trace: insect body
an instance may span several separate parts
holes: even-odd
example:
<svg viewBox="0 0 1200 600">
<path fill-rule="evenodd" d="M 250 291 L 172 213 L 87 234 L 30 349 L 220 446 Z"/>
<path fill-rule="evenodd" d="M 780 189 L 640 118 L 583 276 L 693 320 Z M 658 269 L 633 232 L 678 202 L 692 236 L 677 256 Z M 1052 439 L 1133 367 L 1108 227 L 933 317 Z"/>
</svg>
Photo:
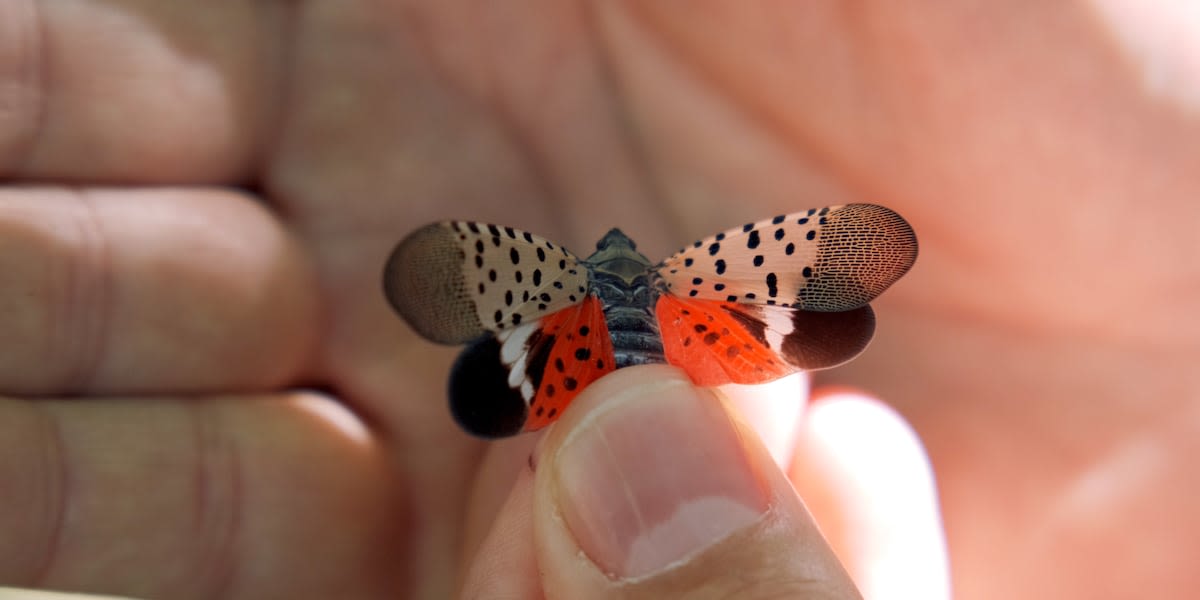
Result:
<svg viewBox="0 0 1200 600">
<path fill-rule="evenodd" d="M 384 271 L 384 291 L 391 305 L 421 336 L 445 344 L 468 344 L 452 370 L 449 392 L 452 413 L 467 432 L 484 437 L 500 437 L 541 428 L 554 421 L 585 386 L 618 367 L 662 361 L 683 368 L 697 385 L 766 382 L 794 372 L 836 366 L 860 354 L 874 334 L 874 315 L 868 303 L 904 274 L 916 260 L 917 242 L 911 227 L 897 213 L 876 205 L 852 204 L 780 216 L 727 231 L 683 249 L 656 266 L 636 251 L 634 243 L 617 229 L 609 231 L 586 260 L 542 238 L 513 228 L 462 221 L 435 222 L 410 234 L 393 250 Z"/>
</svg>

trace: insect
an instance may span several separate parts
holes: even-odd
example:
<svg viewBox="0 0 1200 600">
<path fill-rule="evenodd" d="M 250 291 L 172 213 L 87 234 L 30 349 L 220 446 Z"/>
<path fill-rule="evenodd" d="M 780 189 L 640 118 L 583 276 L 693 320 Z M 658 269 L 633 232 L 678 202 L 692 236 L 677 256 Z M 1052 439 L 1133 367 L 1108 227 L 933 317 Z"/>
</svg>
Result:
<svg viewBox="0 0 1200 600">
<path fill-rule="evenodd" d="M 849 204 L 784 215 L 731 229 L 686 247 L 658 264 L 651 263 L 621 231 L 612 228 L 597 244 L 596 252 L 584 259 L 545 239 L 517 229 L 468 221 L 442 221 L 419 228 L 397 244 L 384 269 L 384 292 L 392 307 L 416 332 L 435 343 L 467 345 L 452 369 L 449 385 L 450 412 L 470 434 L 493 439 L 539 429 L 553 422 L 587 385 L 615 369 L 637 364 L 665 362 L 684 369 L 698 386 L 767 382 L 797 371 L 836 367 L 860 354 L 873 336 L 875 319 L 869 303 L 911 268 L 917 256 L 917 241 L 911 226 L 891 209 L 869 204 Z"/>
</svg>

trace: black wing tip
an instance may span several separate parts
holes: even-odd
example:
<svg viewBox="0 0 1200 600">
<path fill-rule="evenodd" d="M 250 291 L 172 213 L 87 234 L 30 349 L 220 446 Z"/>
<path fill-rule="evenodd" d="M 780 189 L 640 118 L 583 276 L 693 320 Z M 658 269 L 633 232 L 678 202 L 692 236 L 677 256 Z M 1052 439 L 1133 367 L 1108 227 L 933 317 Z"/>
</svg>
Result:
<svg viewBox="0 0 1200 600">
<path fill-rule="evenodd" d="M 508 370 L 500 360 L 500 342 L 493 335 L 489 334 L 476 340 L 460 354 L 453 367 L 449 383 L 449 399 L 451 414 L 460 427 L 469 434 L 486 439 L 494 439 L 512 436 L 522 432 L 528 416 L 528 407 L 518 391 L 508 385 Z"/>
<path fill-rule="evenodd" d="M 829 369 L 845 364 L 862 354 L 869 345 L 874 336 L 876 321 L 873 309 L 867 304 L 855 309 L 838 312 L 816 312 L 797 310 L 793 312 L 793 332 L 785 337 L 780 352 L 790 364 L 807 371 Z"/>
<path fill-rule="evenodd" d="M 482 439 L 491 440 L 501 439 L 514 436 L 522 432 L 524 423 L 526 418 L 523 412 L 518 420 L 506 419 L 489 411 L 481 411 L 466 407 L 452 401 L 451 406 L 452 415 L 455 421 L 462 430 L 471 435 Z"/>
</svg>

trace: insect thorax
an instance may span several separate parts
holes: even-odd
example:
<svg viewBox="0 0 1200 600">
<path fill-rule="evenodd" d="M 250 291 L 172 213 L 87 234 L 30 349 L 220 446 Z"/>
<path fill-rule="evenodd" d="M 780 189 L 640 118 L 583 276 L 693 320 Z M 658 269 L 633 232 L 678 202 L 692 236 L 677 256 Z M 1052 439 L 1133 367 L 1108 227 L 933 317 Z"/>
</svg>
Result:
<svg viewBox="0 0 1200 600">
<path fill-rule="evenodd" d="M 649 260 L 637 251 L 634 242 L 617 229 L 612 229 L 597 244 L 597 251 L 586 259 L 592 293 L 600 300 L 613 344 L 615 361 L 618 368 L 640 364 L 665 362 L 659 329 L 653 311 L 658 292 L 655 288 L 656 275 Z"/>
</svg>

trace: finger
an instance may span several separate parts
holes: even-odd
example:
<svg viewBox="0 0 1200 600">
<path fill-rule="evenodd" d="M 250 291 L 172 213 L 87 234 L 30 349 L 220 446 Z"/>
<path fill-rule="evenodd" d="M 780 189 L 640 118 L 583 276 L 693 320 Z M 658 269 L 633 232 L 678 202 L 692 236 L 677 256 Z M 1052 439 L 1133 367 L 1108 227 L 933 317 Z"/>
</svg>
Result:
<svg viewBox="0 0 1200 600">
<path fill-rule="evenodd" d="M 857 593 L 787 480 L 749 426 L 736 420 L 714 396 L 693 387 L 682 373 L 672 368 L 655 366 L 624 369 L 597 382 L 580 395 L 548 435 L 539 457 L 534 502 L 534 527 L 539 565 L 547 598 L 604 598 L 618 594 L 630 598 L 698 597 L 762 598 L 766 597 L 857 598 Z"/>
<path fill-rule="evenodd" d="M 281 44 L 277 32 L 285 12 L 271 4 L 239 3 L 166 3 L 143 0 L 120 2 L 97 0 L 85 2 L 0 2 L 0 104 L 6 108 L 0 123 L 0 174 L 20 178 L 64 178 L 129 182 L 232 181 L 245 176 L 257 158 L 270 120 L 262 118 L 277 106 Z"/>
<path fill-rule="evenodd" d="M 518 515 L 507 515 L 508 511 L 533 511 L 530 505 L 516 505 L 513 499 L 524 483 L 521 478 L 528 477 L 530 455 L 539 436 L 533 434 L 491 443 L 479 468 L 479 478 L 474 485 L 464 530 L 464 563 L 469 574 L 464 596 L 469 598 L 485 590 L 526 590 L 526 572 L 509 563 L 526 550 L 532 554 L 532 530 L 521 533 L 509 522 L 532 523 Z M 741 419 L 751 426 L 781 468 L 791 464 L 809 383 L 808 376 L 796 375 L 758 386 L 732 385 L 722 386 L 719 391 L 737 411 Z M 516 551 L 513 536 L 529 540 L 529 548 Z M 512 597 L 529 597 L 515 591 Z"/>
<path fill-rule="evenodd" d="M 526 466 L 517 477 L 506 502 L 497 514 L 489 532 L 467 561 L 467 573 L 461 595 L 463 599 L 524 600 L 542 597 L 540 580 L 533 538 L 533 469 Z"/>
<path fill-rule="evenodd" d="M 27 589 L 20 589 L 0 586 L 0 599 L 7 600 L 121 600 L 117 597 L 108 595 L 78 594 L 46 591 Z"/>
<path fill-rule="evenodd" d="M 405 511 L 383 452 L 343 408 L 324 397 L 300 395 L 214 398 L 204 402 L 162 399 L 152 402 L 129 400 L 0 402 L 0 455 L 10 458 L 0 462 L 0 532 L 0 580 L 14 585 L 153 598 L 184 597 L 260 598 L 309 597 L 399 597 L 396 559 L 404 555 L 402 521 Z"/>
<path fill-rule="evenodd" d="M 512 503 L 514 481 L 530 470 L 530 463 L 534 447 L 542 434 L 526 435 L 490 442 L 481 459 L 473 462 L 476 477 L 470 489 L 461 531 L 461 563 L 467 568 L 480 552 L 480 547 L 486 537 L 491 535 L 502 509 Z M 464 433 L 456 430 L 453 434 L 462 437 Z M 530 537 L 531 533 L 527 532 L 525 537 Z"/>
<path fill-rule="evenodd" d="M 753 428 L 780 468 L 786 469 L 791 463 L 801 426 L 801 422 L 809 392 L 810 379 L 806 373 L 798 373 L 765 384 L 755 385 L 742 385 L 730 384 L 718 388 L 718 392 L 738 411 L 739 417 Z"/>
<path fill-rule="evenodd" d="M 319 321 L 313 280 L 299 246 L 261 206 L 244 195 L 225 190 L 163 189 L 129 190 L 97 189 L 19 188 L 0 190 L 0 294 L 6 317 L 0 320 L 0 390 L 20 394 L 173 392 L 233 389 L 263 389 L 296 379 L 313 351 Z"/>
<path fill-rule="evenodd" d="M 806 417 L 790 474 L 798 490 L 866 599 L 917 598 L 933 600 L 950 598 L 947 556 L 936 491 L 930 464 L 919 439 L 899 415 L 878 401 L 850 392 L 818 394 Z"/>
</svg>

